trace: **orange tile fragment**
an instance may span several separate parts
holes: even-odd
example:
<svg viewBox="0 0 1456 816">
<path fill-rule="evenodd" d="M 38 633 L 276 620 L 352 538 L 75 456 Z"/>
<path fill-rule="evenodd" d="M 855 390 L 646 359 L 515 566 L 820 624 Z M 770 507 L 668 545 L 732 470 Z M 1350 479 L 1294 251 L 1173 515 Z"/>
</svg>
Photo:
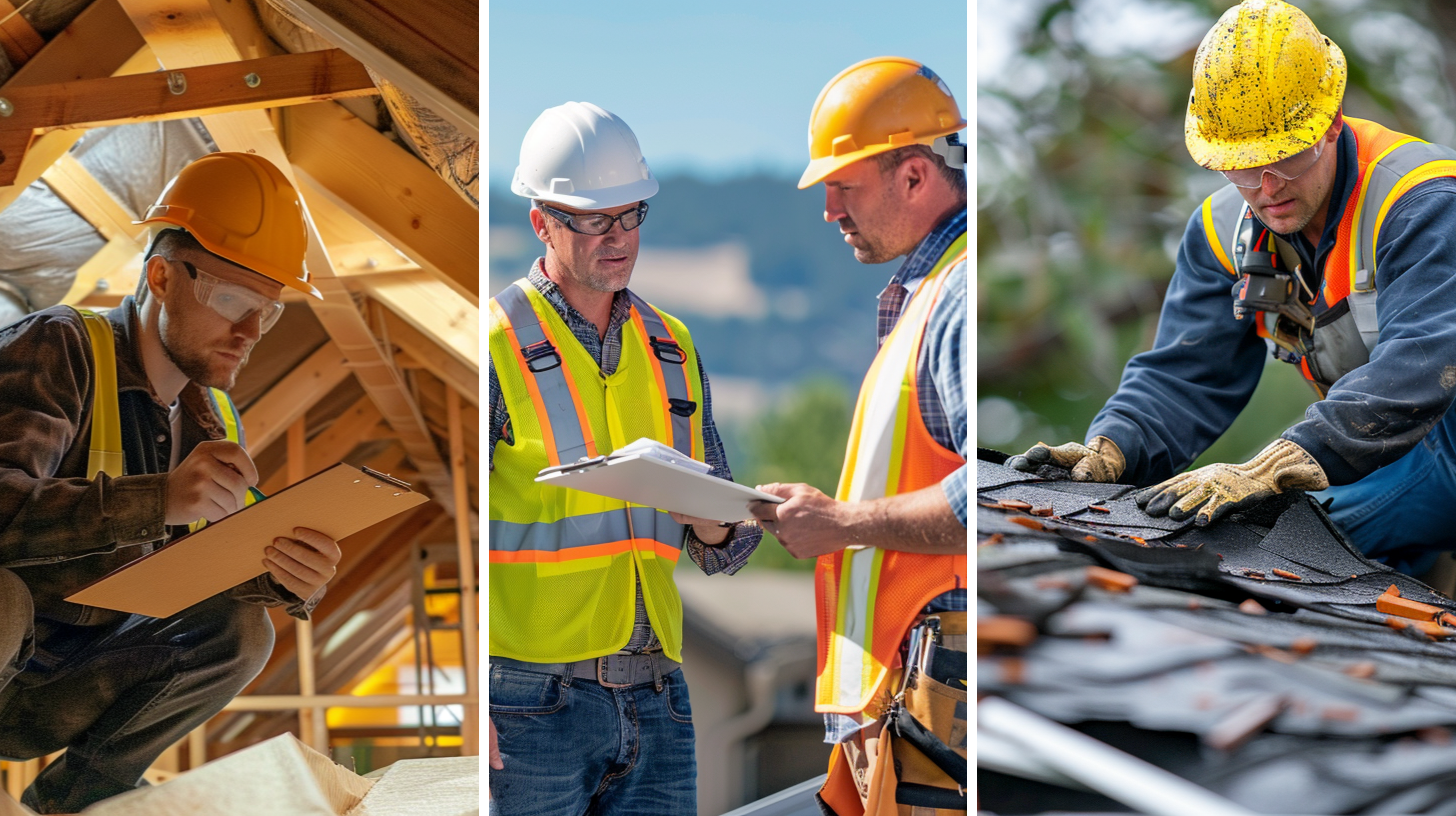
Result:
<svg viewBox="0 0 1456 816">
<path fill-rule="evenodd" d="M 999 506 L 1005 509 L 1020 510 L 1024 511 L 1029 510 L 1033 507 L 1030 503 L 1024 501 L 1013 499 L 1008 499 L 999 501 Z"/>
<path fill-rule="evenodd" d="M 999 616 L 978 617 L 977 622 L 977 646 L 978 654 L 987 654 L 998 647 L 1023 648 L 1034 642 L 1038 635 L 1035 626 L 1028 621 L 1021 618 L 1003 615 Z"/>
<path fill-rule="evenodd" d="M 1267 614 L 1267 609 L 1255 599 L 1249 598 L 1239 604 L 1238 609 L 1247 614 L 1262 615 Z"/>
<path fill-rule="evenodd" d="M 1397 585 L 1393 584 L 1388 587 L 1388 588 L 1384 594 L 1391 595 L 1397 597 L 1401 597 L 1401 593 Z"/>
<path fill-rule="evenodd" d="M 991 546 L 1001 544 L 1004 540 L 1004 535 L 1001 533 L 994 533 L 979 542 L 979 546 Z"/>
<path fill-rule="evenodd" d="M 1317 640 L 1307 637 L 1295 638 L 1289 649 L 1296 654 L 1301 655 L 1306 655 L 1311 653 L 1317 646 Z"/>
<path fill-rule="evenodd" d="M 1387 592 L 1376 599 L 1376 607 L 1379 612 L 1413 620 L 1434 621 L 1443 610 L 1435 606 L 1414 601 Z"/>
<path fill-rule="evenodd" d="M 1096 536 L 1090 535 L 1084 535 L 1084 541 L 1091 543 L 1095 543 L 1099 540 Z"/>
<path fill-rule="evenodd" d="M 1009 685 L 1022 685 L 1025 681 L 1025 662 L 1019 657 L 1007 657 L 1000 660 L 1000 676 L 1002 681 Z"/>
<path fill-rule="evenodd" d="M 1112 512 L 1110 508 L 1093 504 L 1095 505 L 1088 505 L 1087 509 L 1091 511 L 1108 514 Z"/>
<path fill-rule="evenodd" d="M 1037 589 L 1050 590 L 1066 590 L 1071 588 L 1070 582 L 1062 578 L 1048 577 L 1038 578 L 1033 584 Z"/>
<path fill-rule="evenodd" d="M 1133 576 L 1120 572 L 1096 566 L 1087 566 L 1086 571 L 1086 578 L 1089 584 L 1110 592 L 1129 592 L 1139 581 Z"/>
<path fill-rule="evenodd" d="M 1373 677 L 1376 673 L 1376 667 L 1373 662 L 1361 661 L 1348 666 L 1342 671 L 1349 676 L 1361 679 L 1367 679 Z"/>
<path fill-rule="evenodd" d="M 1046 517 L 1054 515 L 1054 509 L 1050 506 L 1034 506 L 1029 511 L 1033 516 Z"/>
<path fill-rule="evenodd" d="M 1276 568 L 1270 571 L 1276 576 L 1290 580 L 1298 581 L 1302 581 L 1302 577 L 1299 575 L 1292 572 Z"/>
<path fill-rule="evenodd" d="M 1452 628 L 1445 626 L 1433 621 L 1413 621 L 1410 625 L 1417 628 L 1428 636 L 1435 638 L 1445 638 L 1456 637 L 1456 628 Z"/>
<path fill-rule="evenodd" d="M 1386 625 L 1395 630 L 1401 630 L 1406 628 L 1410 625 L 1410 621 L 1400 618 L 1387 616 L 1385 620 Z"/>
<path fill-rule="evenodd" d="M 1046 529 L 1042 523 L 1033 518 L 1022 516 L 1015 516 L 1008 519 L 1010 522 L 1015 523 L 1033 530 L 1041 531 Z"/>
<path fill-rule="evenodd" d="M 1321 718 L 1325 720 L 1351 722 L 1355 721 L 1359 719 L 1359 710 L 1353 707 L 1333 706 L 1324 708 L 1321 712 Z"/>
</svg>

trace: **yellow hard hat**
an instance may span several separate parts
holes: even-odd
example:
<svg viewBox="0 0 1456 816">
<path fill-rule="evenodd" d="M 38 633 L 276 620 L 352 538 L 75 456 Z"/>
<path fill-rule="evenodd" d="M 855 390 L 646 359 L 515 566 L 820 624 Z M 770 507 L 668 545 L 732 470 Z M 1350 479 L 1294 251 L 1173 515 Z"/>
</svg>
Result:
<svg viewBox="0 0 1456 816">
<path fill-rule="evenodd" d="M 282 172 L 267 159 L 250 153 L 222 152 L 206 155 L 185 166 L 168 184 L 138 224 L 167 224 L 185 229 L 209 252 L 287 286 L 322 299 L 320 292 L 310 283 L 304 260 L 307 244 L 307 233 L 299 195 Z"/>
<path fill-rule="evenodd" d="M 1303 151 L 1325 135 L 1341 104 L 1347 77 L 1346 61 L 1340 48 L 1321 34 L 1303 11 L 1280 0 L 1246 0 L 1225 12 L 1201 42 L 1194 60 L 1193 81 L 1185 122 L 1185 142 L 1195 162 L 1211 170 L 1245 169 L 1269 164 Z"/>
<path fill-rule="evenodd" d="M 821 90 L 811 114 L 809 130 L 810 161 L 797 186 L 804 190 L 849 164 L 874 155 L 914 144 L 939 146 L 936 141 L 965 128 L 967 124 L 946 84 L 931 70 L 918 61 L 896 57 L 881 57 L 861 61 L 840 72 Z"/>
</svg>

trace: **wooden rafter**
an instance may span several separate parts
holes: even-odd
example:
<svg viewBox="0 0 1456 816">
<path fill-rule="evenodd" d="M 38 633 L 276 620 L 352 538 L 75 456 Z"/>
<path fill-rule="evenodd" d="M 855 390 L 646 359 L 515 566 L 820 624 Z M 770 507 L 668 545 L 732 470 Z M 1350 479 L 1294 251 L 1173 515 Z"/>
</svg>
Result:
<svg viewBox="0 0 1456 816">
<path fill-rule="evenodd" d="M 155 70 L 157 63 L 148 46 L 115 0 L 95 0 L 0 88 L 0 96 L 26 86 L 117 75 L 125 75 Z M 25 157 L 12 184 L 0 187 L 0 210 L 6 207 L 60 157 L 65 154 L 84 134 L 80 131 L 50 132 L 31 141 L 31 132 L 19 129 L 7 129 L 0 118 L 0 154 L 18 150 Z"/>
<path fill-rule="evenodd" d="M 351 374 L 344 354 L 334 342 L 329 342 L 312 354 L 275 384 L 242 414 L 248 446 L 261 451 L 283 435 L 291 424 L 306 414 L 307 410 Z"/>
<path fill-rule="evenodd" d="M 439 346 L 437 342 L 391 311 L 383 310 L 380 315 L 388 341 L 409 355 L 410 362 L 434 375 L 450 386 L 472 405 L 479 405 L 480 374 L 478 364 L 472 365 L 461 362 L 452 355 L 439 353 Z"/>
<path fill-rule="evenodd" d="M 309 300 L 309 305 L 354 369 L 366 391 L 399 436 L 410 457 L 438 499 L 451 504 L 447 470 L 421 416 L 398 373 L 388 363 L 341 282 L 334 275 L 328 253 L 312 227 L 306 261 L 325 300 Z M 168 71 L 196 65 L 226 62 L 265 52 L 268 40 L 250 9 L 244 17 L 238 7 L 246 4 L 204 0 L 120 0 L 128 15 Z M 297 186 L 297 180 L 271 120 L 260 110 L 208 115 L 201 119 L 222 150 L 252 151 L 272 161 Z"/>
<path fill-rule="evenodd" d="M 290 160 L 305 181 L 303 192 L 308 201 L 322 194 L 425 269 L 435 274 L 478 304 L 479 280 L 479 212 L 463 200 L 423 163 L 334 102 L 291 107 L 283 117 Z"/>
<path fill-rule="evenodd" d="M 381 423 L 382 416 L 367 396 L 361 398 L 352 406 L 334 420 L 330 427 L 306 443 L 304 475 L 311 475 L 340 461 L 364 439 L 370 431 Z M 265 494 L 270 495 L 286 486 L 288 482 L 286 469 L 281 469 L 263 481 L 259 487 Z"/>
<path fill-rule="evenodd" d="M 283 4 L 295 18 L 355 56 L 431 110 L 472 137 L 479 138 L 479 3 L 474 0 L 416 0 L 407 4 L 377 0 L 284 0 Z"/>
<path fill-rule="evenodd" d="M 473 404 L 478 404 L 480 311 L 429 274 L 399 272 L 387 275 L 356 276 L 347 279 L 351 289 L 365 294 L 385 308 L 386 321 L 380 334 L 409 353 L 422 365 L 441 379 L 452 384 Z M 402 323 L 405 327 L 396 333 L 392 327 Z"/>
<path fill-rule="evenodd" d="M 8 0 L 0 0 L 0 30 L 0 45 L 12 66 L 21 67 L 43 49 L 45 44 L 44 40 L 25 18 L 18 14 L 15 5 Z"/>
<path fill-rule="evenodd" d="M 55 194 L 89 223 L 108 241 L 118 238 L 129 240 L 134 246 L 145 231 L 145 226 L 132 224 L 132 216 L 86 169 L 75 157 L 68 153 L 61 156 L 42 174 L 42 178 Z"/>
<path fill-rule="evenodd" d="M 106 299 L 114 298 L 118 301 L 131 292 L 140 276 L 141 262 L 141 250 L 135 241 L 125 236 L 118 236 L 112 238 L 79 268 L 70 289 L 60 302 L 67 305 L 99 305 L 97 296 Z"/>
<path fill-rule="evenodd" d="M 378 93 L 365 67 L 339 49 L 283 55 L 169 71 L 8 88 L 0 97 L 0 111 L 9 111 L 3 125 L 6 131 L 86 129 L 103 126 L 187 118 L 222 112 L 281 107 L 331 99 L 373 95 Z M 0 183 L 10 183 L 17 173 L 24 154 L 9 149 L 0 163 Z"/>
</svg>

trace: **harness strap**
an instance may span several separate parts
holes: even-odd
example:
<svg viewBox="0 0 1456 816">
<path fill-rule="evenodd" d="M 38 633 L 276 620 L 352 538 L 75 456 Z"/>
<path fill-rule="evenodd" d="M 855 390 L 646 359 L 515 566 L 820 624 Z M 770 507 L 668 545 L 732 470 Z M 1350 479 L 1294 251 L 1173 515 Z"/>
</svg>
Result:
<svg viewBox="0 0 1456 816">
<path fill-rule="evenodd" d="M 558 466 L 596 455 L 594 439 L 588 421 L 580 415 L 570 379 L 562 355 L 550 338 L 521 286 L 521 281 L 503 289 L 494 300 L 508 322 L 507 331 L 514 339 L 513 345 L 527 382 L 536 405 L 550 466 Z"/>
<path fill-rule="evenodd" d="M 637 322 L 639 330 L 649 343 L 654 371 L 659 387 L 659 393 L 666 394 L 665 414 L 669 419 L 672 448 L 689 458 L 695 458 L 693 449 L 692 418 L 700 406 L 690 399 L 691 387 L 688 377 L 693 376 L 686 365 L 687 355 L 678 343 L 656 309 L 639 296 L 629 291 L 633 320 Z M 677 367 L 678 371 L 669 371 L 664 364 Z"/>
<path fill-rule="evenodd" d="M 91 432 L 89 446 L 87 479 L 93 480 L 102 472 L 114 477 L 124 475 L 124 458 L 120 424 L 114 335 L 112 326 L 107 318 L 93 311 L 77 308 L 77 312 L 82 318 L 89 335 L 93 356 L 94 371 Z"/>
</svg>

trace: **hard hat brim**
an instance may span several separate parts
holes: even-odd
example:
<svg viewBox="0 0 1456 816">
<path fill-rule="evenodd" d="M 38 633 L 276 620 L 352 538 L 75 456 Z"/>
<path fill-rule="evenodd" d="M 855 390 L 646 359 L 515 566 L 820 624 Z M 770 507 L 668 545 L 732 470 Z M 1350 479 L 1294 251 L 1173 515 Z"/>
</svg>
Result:
<svg viewBox="0 0 1456 816">
<path fill-rule="evenodd" d="M 888 144 L 878 144 L 838 156 L 828 156 L 811 160 L 798 182 L 798 189 L 805 189 L 818 183 L 841 169 L 861 160 L 896 149 L 899 146 Z"/>
<path fill-rule="evenodd" d="M 624 206 L 648 199 L 659 192 L 659 184 L 655 178 L 645 178 L 628 184 L 594 190 L 582 191 L 584 194 L 556 194 L 534 190 L 528 186 L 518 181 L 512 183 L 512 192 L 519 196 L 585 210 L 601 210 Z"/>
<path fill-rule="evenodd" d="M 270 266 L 263 267 L 254 260 L 242 258 L 225 247 L 216 244 L 196 232 L 189 230 L 187 224 L 180 220 L 164 216 L 155 216 L 151 218 L 130 222 L 134 225 L 166 224 L 185 230 L 205 249 L 210 253 L 239 266 L 288 287 L 312 296 L 320 300 L 324 299 L 320 291 L 304 278 L 307 274 L 306 262 L 300 262 L 301 270 L 295 275 L 284 270 Z"/>
</svg>

